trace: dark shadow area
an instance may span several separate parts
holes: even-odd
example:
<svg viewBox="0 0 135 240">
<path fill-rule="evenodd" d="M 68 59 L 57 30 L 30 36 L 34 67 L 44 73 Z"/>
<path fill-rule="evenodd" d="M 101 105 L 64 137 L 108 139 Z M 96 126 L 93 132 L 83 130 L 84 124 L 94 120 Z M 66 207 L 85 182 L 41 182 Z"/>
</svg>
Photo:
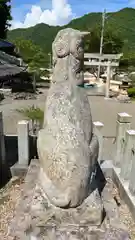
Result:
<svg viewBox="0 0 135 240">
<path fill-rule="evenodd" d="M 98 162 L 95 165 L 94 163 L 93 169 L 92 167 L 89 181 L 90 185 L 89 184 L 90 189 L 89 190 L 88 195 L 90 194 L 97 189 L 98 189 L 100 195 L 101 197 L 101 194 L 106 184 L 106 180 L 103 173 L 101 168 Z"/>
<path fill-rule="evenodd" d="M 44 89 L 48 88 L 46 89 L 50 88 L 50 84 L 48 83 L 45 84 L 41 83 L 37 83 L 36 86 L 38 88 L 44 88 L 42 89 L 46 88 Z"/>
<path fill-rule="evenodd" d="M 0 188 L 4 187 L 8 182 L 11 178 L 11 174 L 9 166 L 6 164 L 0 164 Z"/>
<path fill-rule="evenodd" d="M 103 173 L 101 168 L 98 162 L 97 161 L 96 167 L 96 171 L 95 180 L 97 184 L 98 190 L 101 196 L 101 194 L 106 184 L 106 180 Z"/>
<path fill-rule="evenodd" d="M 101 225 L 103 223 L 106 217 L 106 213 L 105 208 L 103 208 L 102 219 Z"/>
<path fill-rule="evenodd" d="M 14 165 L 18 160 L 18 142 L 17 135 L 5 135 L 5 143 L 6 155 L 6 159 L 5 164 L 0 163 L 0 188 L 1 188 L 8 183 L 12 176 L 11 177 L 10 167 Z M 37 158 L 38 154 L 37 153 L 37 137 L 35 136 L 30 136 L 29 139 L 29 164 L 31 160 L 32 159 Z"/>
<path fill-rule="evenodd" d="M 5 137 L 5 141 L 6 157 L 6 162 L 9 167 L 13 166 L 18 160 L 18 143 L 17 136 L 7 135 Z"/>
<path fill-rule="evenodd" d="M 29 141 L 30 155 L 29 164 L 31 160 L 32 159 L 37 158 L 38 157 L 37 150 L 37 136 L 33 136 L 35 135 L 29 137 Z"/>
<path fill-rule="evenodd" d="M 4 187 L 8 182 L 11 178 L 12 177 L 11 174 L 10 167 L 14 165 L 18 160 L 18 149 L 17 136 L 7 135 L 5 137 L 5 145 L 6 155 L 6 159 L 4 164 L 1 163 L 0 166 L 0 188 Z"/>
</svg>

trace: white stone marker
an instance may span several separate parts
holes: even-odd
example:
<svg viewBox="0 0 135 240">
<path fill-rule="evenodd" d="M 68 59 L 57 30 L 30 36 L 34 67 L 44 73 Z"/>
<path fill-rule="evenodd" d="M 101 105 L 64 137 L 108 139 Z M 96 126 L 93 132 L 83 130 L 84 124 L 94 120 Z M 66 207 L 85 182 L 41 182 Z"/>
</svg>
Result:
<svg viewBox="0 0 135 240">
<path fill-rule="evenodd" d="M 105 98 L 108 99 L 109 97 L 110 84 L 111 76 L 111 62 L 109 61 L 107 68 L 107 73 L 106 86 L 106 91 Z"/>
<path fill-rule="evenodd" d="M 131 170 L 129 180 L 129 189 L 131 193 L 131 194 L 135 195 L 135 130 L 131 130 L 130 132 L 131 140 L 131 147 L 132 145 L 131 154 Z"/>
<path fill-rule="evenodd" d="M 22 121 L 18 122 L 18 159 L 19 159 L 18 163 L 21 165 L 28 166 L 29 160 L 29 122 L 27 121 Z"/>
<path fill-rule="evenodd" d="M 117 115 L 116 136 L 116 156 L 114 158 L 114 163 L 115 167 L 121 167 L 121 166 L 123 159 L 123 155 L 125 140 L 126 131 L 130 129 L 131 127 L 131 120 L 132 116 L 126 113 L 118 113 Z"/>
<path fill-rule="evenodd" d="M 129 130 L 127 131 L 126 132 L 125 144 L 124 149 L 123 162 L 121 164 L 121 169 L 120 176 L 125 180 L 129 180 L 130 178 L 132 165 L 133 159 L 133 149 L 135 149 L 135 131 L 133 130 Z M 131 186 L 131 183 L 130 184 Z"/>
<path fill-rule="evenodd" d="M 103 153 L 103 135 L 102 130 L 104 126 L 104 124 L 100 122 L 93 122 L 94 130 L 95 135 L 98 137 L 99 145 L 99 151 L 98 162 L 100 163 L 103 157 L 102 155 Z"/>
<path fill-rule="evenodd" d="M 3 124 L 3 120 L 2 113 L 0 110 L 0 157 L 1 159 L 0 160 L 2 164 L 5 164 L 6 159 L 5 148 L 5 142 L 4 135 Z"/>
</svg>

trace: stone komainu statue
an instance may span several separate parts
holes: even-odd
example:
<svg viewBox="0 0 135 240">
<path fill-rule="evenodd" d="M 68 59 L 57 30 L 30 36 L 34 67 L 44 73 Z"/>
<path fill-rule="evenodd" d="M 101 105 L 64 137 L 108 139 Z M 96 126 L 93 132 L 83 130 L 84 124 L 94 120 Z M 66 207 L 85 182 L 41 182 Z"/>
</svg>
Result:
<svg viewBox="0 0 135 240">
<path fill-rule="evenodd" d="M 91 182 L 95 165 L 97 161 L 99 145 L 97 139 L 93 134 L 93 127 L 91 113 L 89 103 L 84 89 L 77 87 L 77 85 L 83 83 L 83 64 L 84 58 L 83 39 L 86 33 L 71 29 L 64 29 L 58 33 L 53 43 L 53 61 L 54 65 L 52 82 L 47 99 L 45 110 L 44 123 L 44 127 L 39 133 L 37 145 L 38 145 L 38 152 L 41 165 L 40 176 L 40 183 L 47 197 L 48 197 L 52 204 L 58 207 L 65 208 L 77 207 L 88 197 L 91 191 Z"/>
</svg>

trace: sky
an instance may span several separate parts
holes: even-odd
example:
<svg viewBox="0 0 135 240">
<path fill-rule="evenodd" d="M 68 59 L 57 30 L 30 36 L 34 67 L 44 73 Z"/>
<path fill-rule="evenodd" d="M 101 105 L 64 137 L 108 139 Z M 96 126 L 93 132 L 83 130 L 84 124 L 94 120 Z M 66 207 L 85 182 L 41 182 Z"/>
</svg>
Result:
<svg viewBox="0 0 135 240">
<path fill-rule="evenodd" d="M 47 24 L 56 26 L 57 25 L 62 25 L 67 24 L 71 19 L 79 17 L 90 12 L 100 12 L 104 10 L 105 7 L 107 11 L 107 12 L 116 11 L 126 7 L 131 7 L 135 8 L 135 0 L 13 0 L 11 1 L 12 7 L 12 15 L 13 19 L 11 25 L 12 23 L 12 29 L 19 28 L 25 28 L 36 25 L 36 24 L 41 23 L 45 23 Z"/>
</svg>

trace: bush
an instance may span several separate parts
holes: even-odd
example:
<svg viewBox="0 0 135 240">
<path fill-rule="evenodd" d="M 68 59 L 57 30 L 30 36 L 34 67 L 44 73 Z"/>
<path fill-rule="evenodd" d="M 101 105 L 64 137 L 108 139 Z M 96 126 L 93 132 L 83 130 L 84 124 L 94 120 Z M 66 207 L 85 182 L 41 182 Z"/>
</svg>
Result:
<svg viewBox="0 0 135 240">
<path fill-rule="evenodd" d="M 0 100 L 1 102 L 4 98 L 4 94 L 2 93 L 0 93 Z"/>
<path fill-rule="evenodd" d="M 20 109 L 16 109 L 16 111 L 22 114 L 27 118 L 32 121 L 32 130 L 33 134 L 39 130 L 41 127 L 42 129 L 44 116 L 44 111 L 37 107 L 35 107 L 34 105 L 31 107 Z"/>
<path fill-rule="evenodd" d="M 135 87 L 133 88 L 129 88 L 128 91 L 128 96 L 132 98 L 135 98 Z"/>
</svg>

